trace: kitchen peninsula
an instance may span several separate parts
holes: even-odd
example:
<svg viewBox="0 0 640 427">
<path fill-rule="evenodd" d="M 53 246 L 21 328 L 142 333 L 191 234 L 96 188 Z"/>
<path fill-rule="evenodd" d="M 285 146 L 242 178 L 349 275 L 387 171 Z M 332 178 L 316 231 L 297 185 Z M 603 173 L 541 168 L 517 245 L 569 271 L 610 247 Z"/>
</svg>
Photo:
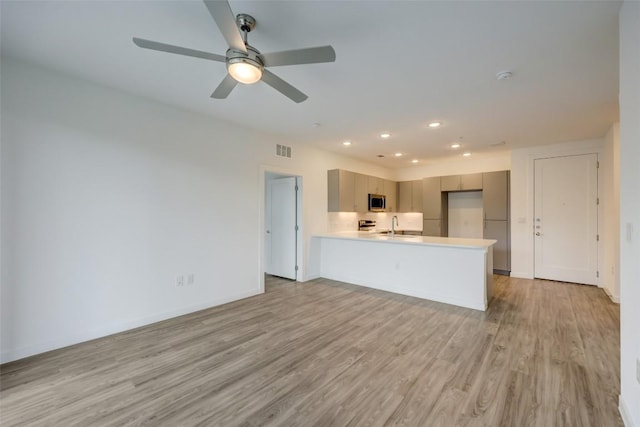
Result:
<svg viewBox="0 0 640 427">
<path fill-rule="evenodd" d="M 386 235 L 373 232 L 348 231 L 323 234 L 314 237 L 314 247 L 318 250 L 320 276 L 326 278 L 382 290 L 470 308 L 485 311 L 492 297 L 493 247 L 495 240 L 401 235 Z"/>
</svg>

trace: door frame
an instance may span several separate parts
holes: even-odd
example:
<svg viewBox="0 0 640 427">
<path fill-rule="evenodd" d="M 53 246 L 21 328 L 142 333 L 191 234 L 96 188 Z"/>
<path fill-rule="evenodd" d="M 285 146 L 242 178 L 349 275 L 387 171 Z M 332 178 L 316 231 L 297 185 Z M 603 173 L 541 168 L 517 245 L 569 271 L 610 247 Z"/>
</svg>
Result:
<svg viewBox="0 0 640 427">
<path fill-rule="evenodd" d="M 595 196 L 599 202 L 600 196 L 600 187 L 601 189 L 599 168 L 600 160 L 600 154 L 596 152 L 591 153 L 586 153 L 548 156 L 540 157 L 536 157 L 533 162 L 533 181 L 534 185 L 533 192 L 533 212 L 532 216 L 533 222 L 533 235 L 537 231 L 535 227 L 536 225 L 535 219 L 536 217 L 537 195 L 536 185 L 537 180 L 536 173 L 536 162 L 544 160 L 584 156 L 595 156 L 596 165 Z M 600 276 L 601 264 L 601 246 L 599 237 L 596 241 L 596 258 L 594 267 L 596 271 L 596 278 L 593 284 L 588 283 L 570 282 L 594 286 L 602 287 Z M 598 202 L 596 206 L 595 234 L 599 236 L 601 232 L 601 218 L 600 203 Z M 533 236 L 533 278 L 536 278 L 537 248 L 536 243 L 540 243 Z M 553 280 L 551 279 L 543 279 L 546 280 Z"/>
<path fill-rule="evenodd" d="M 598 174 L 598 192 L 603 191 L 603 176 L 613 172 L 611 163 L 604 162 L 604 145 L 602 139 L 587 140 L 566 142 L 520 149 L 511 155 L 510 218 L 511 260 L 511 277 L 534 279 L 534 260 L 535 256 L 534 237 L 535 228 L 534 219 L 534 177 L 535 159 L 585 154 L 597 154 L 600 162 L 600 168 Z M 600 234 L 598 245 L 598 269 L 601 273 L 597 283 L 597 287 L 603 287 L 605 278 L 604 269 L 603 242 L 611 236 Z M 607 205 L 602 203 L 604 195 L 600 194 L 601 203 L 598 207 L 598 229 L 603 231 L 604 210 Z"/>
<path fill-rule="evenodd" d="M 266 242 L 265 235 L 266 231 L 265 214 L 267 200 L 266 199 L 266 187 L 269 174 L 281 177 L 295 177 L 298 185 L 296 217 L 298 228 L 296 243 L 296 254 L 298 269 L 296 273 L 296 281 L 303 281 L 304 273 L 305 270 L 303 237 L 304 233 L 303 210 L 304 190 L 303 176 L 302 172 L 273 166 L 261 165 L 259 168 L 259 178 L 258 229 L 258 238 L 260 250 L 258 263 L 259 283 L 259 288 L 260 292 L 265 292 L 265 281 L 264 281 L 266 261 Z"/>
</svg>

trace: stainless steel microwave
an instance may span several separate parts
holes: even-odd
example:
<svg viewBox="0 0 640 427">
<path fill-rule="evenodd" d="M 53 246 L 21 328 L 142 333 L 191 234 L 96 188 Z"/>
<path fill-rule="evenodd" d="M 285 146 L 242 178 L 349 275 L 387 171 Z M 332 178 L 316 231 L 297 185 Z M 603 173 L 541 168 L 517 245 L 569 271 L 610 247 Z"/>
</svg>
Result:
<svg viewBox="0 0 640 427">
<path fill-rule="evenodd" d="M 386 198 L 384 195 L 372 194 L 368 194 L 368 210 L 372 212 L 381 212 L 385 211 L 386 207 Z"/>
</svg>

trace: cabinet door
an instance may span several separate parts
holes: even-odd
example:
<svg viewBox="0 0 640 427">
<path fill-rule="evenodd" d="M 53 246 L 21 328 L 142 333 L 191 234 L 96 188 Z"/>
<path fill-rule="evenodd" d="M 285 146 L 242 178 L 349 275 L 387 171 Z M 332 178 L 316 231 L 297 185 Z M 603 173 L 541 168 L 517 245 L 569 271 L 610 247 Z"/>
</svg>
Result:
<svg viewBox="0 0 640 427">
<path fill-rule="evenodd" d="M 499 171 L 497 172 L 489 172 L 483 174 L 483 204 L 485 219 L 490 220 L 508 220 L 509 192 L 509 171 Z"/>
<path fill-rule="evenodd" d="M 441 177 L 441 190 L 444 191 L 458 191 L 461 189 L 460 186 L 460 175 L 454 175 L 452 176 L 445 176 Z"/>
<path fill-rule="evenodd" d="M 412 182 L 410 181 L 398 182 L 398 212 L 410 212 L 412 204 Z"/>
<path fill-rule="evenodd" d="M 328 212 L 355 212 L 355 173 L 343 170 L 328 170 Z"/>
<path fill-rule="evenodd" d="M 442 205 L 441 188 L 440 177 L 423 178 L 423 218 L 432 220 L 441 219 L 442 209 Z"/>
<path fill-rule="evenodd" d="M 422 180 L 416 180 L 412 182 L 412 201 L 411 212 L 422 212 L 423 206 L 423 197 Z"/>
<path fill-rule="evenodd" d="M 383 193 L 386 197 L 386 212 L 398 212 L 397 205 L 397 182 L 388 180 L 384 180 L 383 185 Z"/>
<path fill-rule="evenodd" d="M 381 178 L 370 176 L 368 178 L 368 193 L 375 194 L 383 194 L 384 189 L 383 186 L 384 180 Z"/>
<path fill-rule="evenodd" d="M 483 237 L 486 239 L 494 239 L 498 241 L 493 247 L 493 266 L 494 270 L 499 270 L 510 271 L 510 248 L 508 230 L 508 221 L 501 221 L 487 220 L 485 223 Z"/>
<path fill-rule="evenodd" d="M 423 229 L 422 236 L 428 236 L 441 237 L 441 220 L 423 220 Z"/>
<path fill-rule="evenodd" d="M 355 212 L 368 212 L 368 188 L 369 180 L 367 175 L 359 174 L 355 174 L 355 183 L 354 187 L 355 197 L 355 209 L 354 207 Z"/>
<path fill-rule="evenodd" d="M 477 173 L 475 174 L 469 174 L 461 175 L 460 180 L 460 189 L 465 191 L 472 190 L 483 190 L 483 173 Z"/>
</svg>

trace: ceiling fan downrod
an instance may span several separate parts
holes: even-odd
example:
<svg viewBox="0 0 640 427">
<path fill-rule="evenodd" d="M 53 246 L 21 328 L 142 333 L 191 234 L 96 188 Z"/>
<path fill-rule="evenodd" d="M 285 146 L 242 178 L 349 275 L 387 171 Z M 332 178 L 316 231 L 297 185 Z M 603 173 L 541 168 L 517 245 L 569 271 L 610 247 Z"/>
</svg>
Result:
<svg viewBox="0 0 640 427">
<path fill-rule="evenodd" d="M 256 25 L 256 20 L 251 16 L 247 14 L 238 14 L 236 18 L 237 25 L 241 32 L 242 38 L 245 44 L 248 45 L 248 33 L 254 29 Z"/>
</svg>

